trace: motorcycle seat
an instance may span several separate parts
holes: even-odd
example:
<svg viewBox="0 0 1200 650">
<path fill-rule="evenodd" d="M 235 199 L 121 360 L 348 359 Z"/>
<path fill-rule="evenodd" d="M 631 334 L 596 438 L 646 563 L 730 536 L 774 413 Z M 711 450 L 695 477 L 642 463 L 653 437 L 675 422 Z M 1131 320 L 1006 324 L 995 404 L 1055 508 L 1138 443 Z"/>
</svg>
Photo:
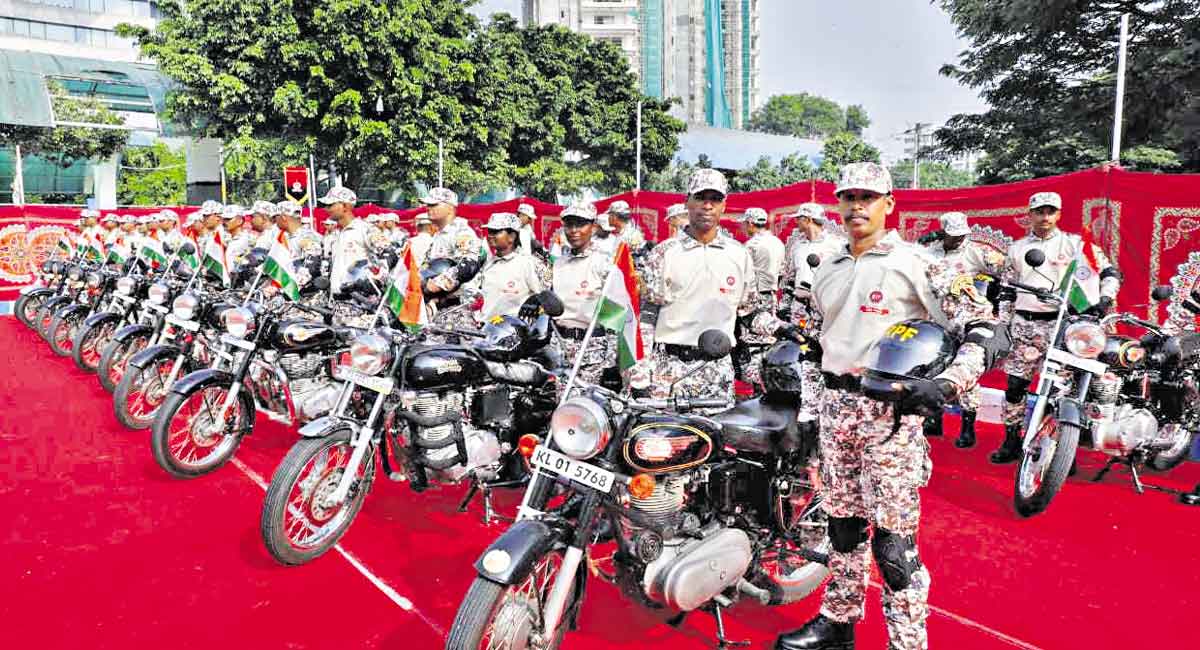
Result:
<svg viewBox="0 0 1200 650">
<path fill-rule="evenodd" d="M 798 435 L 798 406 L 793 400 L 772 398 L 768 396 L 744 401 L 726 411 L 710 417 L 722 425 L 723 438 L 726 444 L 737 450 L 764 453 L 773 453 L 780 442 Z"/>
<path fill-rule="evenodd" d="M 545 383 L 552 375 L 536 364 L 525 362 L 505 363 L 486 361 L 487 372 L 496 380 L 513 385 L 526 386 L 536 386 Z"/>
</svg>

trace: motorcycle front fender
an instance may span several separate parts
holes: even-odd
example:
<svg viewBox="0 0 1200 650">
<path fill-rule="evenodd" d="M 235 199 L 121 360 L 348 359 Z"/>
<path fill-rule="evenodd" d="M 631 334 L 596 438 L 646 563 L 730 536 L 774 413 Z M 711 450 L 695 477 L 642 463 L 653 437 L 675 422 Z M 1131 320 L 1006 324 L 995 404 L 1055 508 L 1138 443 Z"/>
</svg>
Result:
<svg viewBox="0 0 1200 650">
<path fill-rule="evenodd" d="M 90 328 L 98 326 L 108 321 L 116 321 L 120 319 L 120 315 L 110 312 L 102 311 L 93 313 L 84 320 L 83 324 L 85 328 Z"/>
<path fill-rule="evenodd" d="M 32 297 L 53 294 L 54 290 L 47 287 L 33 285 L 35 286 L 28 286 L 23 288 L 19 291 L 19 295 Z"/>
<path fill-rule="evenodd" d="M 54 313 L 65 304 L 68 304 L 72 302 L 72 298 L 68 296 L 54 296 L 46 301 L 43 307 L 49 311 L 52 315 Z"/>
<path fill-rule="evenodd" d="M 86 313 L 89 309 L 88 305 L 82 304 L 69 304 L 61 307 L 55 311 L 55 316 L 65 319 L 78 314 Z"/>
<path fill-rule="evenodd" d="M 1071 424 L 1081 428 L 1084 428 L 1084 417 L 1082 404 L 1074 398 L 1068 398 L 1064 397 L 1059 400 L 1056 413 L 1056 418 L 1059 423 Z"/>
<path fill-rule="evenodd" d="M 186 394 L 212 384 L 232 385 L 236 379 L 233 374 L 222 370 L 210 369 L 202 369 L 187 375 L 176 381 L 172 387 L 171 392 L 182 394 Z M 253 404 L 251 404 L 251 412 L 253 412 Z M 246 395 L 243 391 L 240 395 Z"/>
<path fill-rule="evenodd" d="M 144 370 L 149 367 L 157 360 L 164 357 L 173 358 L 181 352 L 179 346 L 168 344 L 161 344 L 159 345 L 151 346 L 135 354 L 130 360 L 128 365 L 139 370 Z"/>
<path fill-rule="evenodd" d="M 346 421 L 338 418 L 326 415 L 318 418 L 307 423 L 300 428 L 298 432 L 301 437 L 315 439 L 328 437 L 341 430 L 353 428 Z"/>
<path fill-rule="evenodd" d="M 534 568 L 537 561 L 553 548 L 560 537 L 560 533 L 541 521 L 534 519 L 524 519 L 515 523 L 488 547 L 473 566 L 481 578 L 506 586 L 519 584 L 527 578 Z"/>
<path fill-rule="evenodd" d="M 120 328 L 114 335 L 112 341 L 122 343 L 126 342 L 140 335 L 153 336 L 154 329 L 148 325 L 138 324 L 133 324 Z"/>
</svg>

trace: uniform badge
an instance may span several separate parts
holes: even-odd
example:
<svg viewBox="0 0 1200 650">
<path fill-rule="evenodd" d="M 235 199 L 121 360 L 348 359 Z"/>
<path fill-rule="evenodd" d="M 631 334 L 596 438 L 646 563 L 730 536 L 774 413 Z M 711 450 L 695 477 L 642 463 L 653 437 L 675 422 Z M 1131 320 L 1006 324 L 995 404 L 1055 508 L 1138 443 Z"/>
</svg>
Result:
<svg viewBox="0 0 1200 650">
<path fill-rule="evenodd" d="M 876 290 L 869 294 L 869 299 L 871 303 L 878 304 L 882 302 L 884 297 L 882 291 Z"/>
<path fill-rule="evenodd" d="M 736 280 L 734 276 L 728 276 L 727 279 L 727 284 L 732 287 L 735 284 Z"/>
</svg>

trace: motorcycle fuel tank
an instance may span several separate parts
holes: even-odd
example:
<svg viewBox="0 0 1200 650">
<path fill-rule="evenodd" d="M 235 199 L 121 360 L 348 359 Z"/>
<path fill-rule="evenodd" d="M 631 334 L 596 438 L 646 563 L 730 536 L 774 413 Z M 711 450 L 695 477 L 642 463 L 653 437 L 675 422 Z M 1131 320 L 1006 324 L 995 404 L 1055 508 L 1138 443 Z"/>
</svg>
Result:
<svg viewBox="0 0 1200 650">
<path fill-rule="evenodd" d="M 298 319 L 281 322 L 278 326 L 278 335 L 273 347 L 282 350 L 292 351 L 307 350 L 334 343 L 337 338 L 333 328 L 319 321 Z"/>
<path fill-rule="evenodd" d="M 418 347 L 410 348 L 403 370 L 403 384 L 405 388 L 414 390 L 433 389 L 450 386 L 463 386 L 479 382 L 488 376 L 484 360 L 474 351 L 462 346 L 440 345 L 431 347 Z"/>
</svg>

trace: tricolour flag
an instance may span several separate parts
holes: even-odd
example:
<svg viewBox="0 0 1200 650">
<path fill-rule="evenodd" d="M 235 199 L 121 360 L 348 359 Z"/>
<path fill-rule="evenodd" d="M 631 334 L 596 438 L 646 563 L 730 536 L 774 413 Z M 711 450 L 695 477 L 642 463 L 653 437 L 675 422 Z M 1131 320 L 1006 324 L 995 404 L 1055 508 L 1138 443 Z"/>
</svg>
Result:
<svg viewBox="0 0 1200 650">
<path fill-rule="evenodd" d="M 1059 291 L 1064 293 L 1070 306 L 1077 312 L 1083 312 L 1100 301 L 1100 286 L 1099 275 L 1084 256 L 1080 253 L 1069 265 L 1064 275 Z M 1075 282 L 1070 282 L 1073 276 Z"/>
<path fill-rule="evenodd" d="M 299 285 L 295 278 L 295 272 L 291 253 L 287 243 L 286 234 L 281 228 L 271 247 L 263 268 L 263 272 L 272 279 L 275 285 L 279 287 L 282 293 L 293 301 L 299 301 Z"/>
<path fill-rule="evenodd" d="M 155 234 L 148 234 L 142 238 L 142 247 L 140 253 L 143 257 L 149 260 L 154 267 L 164 266 L 167 262 L 167 258 L 162 243 Z"/>
<path fill-rule="evenodd" d="M 124 264 L 133 254 L 130 248 L 125 242 L 124 237 L 118 237 L 109 248 L 107 261 L 114 262 L 118 264 Z"/>
<path fill-rule="evenodd" d="M 220 230 L 214 232 L 212 236 L 206 243 L 201 263 L 205 269 L 212 272 L 216 275 L 221 278 L 222 283 L 227 287 L 230 283 L 230 275 L 227 268 L 225 260 L 225 247 L 221 238 Z"/>
<path fill-rule="evenodd" d="M 64 254 L 71 254 L 71 247 L 67 235 L 63 235 L 57 242 L 57 247 L 58 251 Z"/>
<path fill-rule="evenodd" d="M 614 266 L 605 282 L 604 292 L 597 307 L 597 322 L 609 329 L 617 333 L 618 353 L 618 364 L 622 370 L 626 370 L 644 357 L 644 351 L 640 328 L 640 300 L 632 258 L 628 245 L 623 242 L 617 248 L 614 262 Z"/>
<path fill-rule="evenodd" d="M 410 244 L 405 246 L 400 263 L 393 274 L 384 297 L 385 304 L 400 322 L 411 330 L 418 330 L 426 321 L 419 271 Z"/>
<path fill-rule="evenodd" d="M 96 260 L 104 260 L 106 253 L 104 245 L 97 234 L 93 233 L 85 237 L 83 254 L 86 258 Z"/>
</svg>

